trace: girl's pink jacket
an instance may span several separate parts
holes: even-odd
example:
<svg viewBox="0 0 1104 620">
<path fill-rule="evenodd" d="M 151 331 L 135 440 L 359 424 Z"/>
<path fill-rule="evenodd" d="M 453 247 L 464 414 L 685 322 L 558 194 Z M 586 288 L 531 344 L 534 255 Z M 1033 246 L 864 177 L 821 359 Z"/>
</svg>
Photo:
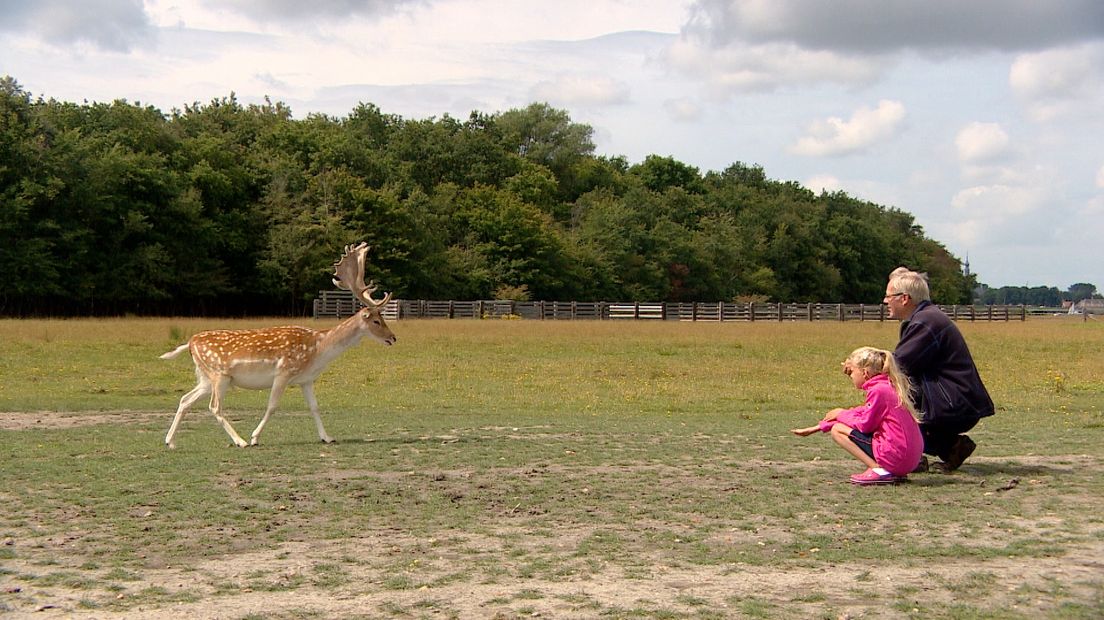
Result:
<svg viewBox="0 0 1104 620">
<path fill-rule="evenodd" d="M 861 388 L 866 391 L 866 400 L 863 405 L 840 412 L 835 421 L 822 421 L 819 425 L 821 431 L 828 432 L 837 421 L 851 428 L 873 436 L 872 443 L 873 455 L 879 466 L 898 476 L 904 476 L 912 472 L 919 463 L 923 452 L 923 439 L 917 422 L 905 407 L 899 403 L 899 399 L 886 374 L 879 374 L 869 379 Z"/>
</svg>

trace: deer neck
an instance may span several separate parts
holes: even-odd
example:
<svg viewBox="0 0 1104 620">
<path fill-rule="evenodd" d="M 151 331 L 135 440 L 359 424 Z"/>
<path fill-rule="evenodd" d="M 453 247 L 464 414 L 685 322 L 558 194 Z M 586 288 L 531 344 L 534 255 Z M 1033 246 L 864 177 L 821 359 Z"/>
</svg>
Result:
<svg viewBox="0 0 1104 620">
<path fill-rule="evenodd" d="M 324 332 L 320 345 L 321 357 L 323 361 L 328 362 L 335 358 L 348 348 L 357 344 L 366 333 L 366 327 L 359 311 L 352 316 L 346 319 L 336 326 Z"/>
</svg>

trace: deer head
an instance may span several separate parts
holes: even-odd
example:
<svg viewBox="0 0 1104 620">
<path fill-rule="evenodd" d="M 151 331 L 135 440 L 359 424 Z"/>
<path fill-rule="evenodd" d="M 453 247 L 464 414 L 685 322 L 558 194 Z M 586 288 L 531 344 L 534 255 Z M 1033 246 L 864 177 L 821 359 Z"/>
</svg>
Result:
<svg viewBox="0 0 1104 620">
<path fill-rule="evenodd" d="M 359 313 L 370 334 L 379 341 L 389 345 L 394 343 L 395 338 L 380 314 L 382 310 L 391 299 L 392 295 L 389 291 L 381 300 L 372 299 L 372 295 L 378 288 L 373 281 L 364 282 L 366 258 L 369 247 L 366 242 L 346 246 L 344 255 L 334 264 L 335 268 L 333 283 L 339 288 L 352 292 L 366 307 Z"/>
</svg>

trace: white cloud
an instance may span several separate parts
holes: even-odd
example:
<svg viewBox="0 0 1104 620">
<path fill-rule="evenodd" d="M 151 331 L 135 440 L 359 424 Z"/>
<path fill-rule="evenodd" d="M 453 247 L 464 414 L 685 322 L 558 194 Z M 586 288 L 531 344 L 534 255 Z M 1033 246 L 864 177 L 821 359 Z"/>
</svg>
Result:
<svg viewBox="0 0 1104 620">
<path fill-rule="evenodd" d="M 971 248 L 971 256 L 984 254 L 991 258 L 995 253 L 1013 250 L 1020 246 L 1044 246 L 1067 235 L 1064 220 L 1049 208 L 1045 192 L 1035 188 L 1006 185 L 972 186 L 960 191 L 951 199 L 953 210 L 949 220 L 942 222 L 940 228 L 943 240 L 955 247 Z"/>
<path fill-rule="evenodd" d="M 128 52 L 135 46 L 152 40 L 155 32 L 140 0 L 85 0 L 81 2 L 72 2 L 64 0 L 5 0 L 3 8 L 0 12 L 0 31 L 34 33 L 50 44 L 61 48 L 69 46 L 89 46 L 112 52 Z"/>
<path fill-rule="evenodd" d="M 1020 55 L 1012 64 L 1009 74 L 1009 83 L 1013 91 L 1025 105 L 1030 115 L 1037 121 L 1050 121 L 1060 117 L 1085 113 L 1097 115 L 1104 104 L 1104 45 L 1097 44 L 1047 50 L 1042 52 Z"/>
<path fill-rule="evenodd" d="M 967 220 L 956 222 L 952 228 L 955 244 L 961 247 L 976 247 L 979 243 L 986 236 L 981 233 L 985 230 L 986 224 L 985 220 L 973 219 L 967 219 Z"/>
<path fill-rule="evenodd" d="M 692 17 L 686 29 L 719 47 L 738 41 L 756 43 L 791 42 L 808 49 L 834 50 L 858 53 L 880 53 L 905 49 L 945 51 L 967 49 L 1007 50 L 1028 49 L 1065 44 L 1099 36 L 1104 24 L 1104 5 L 1097 0 L 1063 0 L 1059 2 L 1040 2 L 1036 0 L 927 0 L 921 2 L 893 2 L 862 0 L 738 0 L 697 0 L 691 6 Z"/>
<path fill-rule="evenodd" d="M 837 84 L 850 87 L 871 84 L 885 69 L 885 63 L 881 59 L 842 55 L 834 52 L 802 49 L 791 44 L 775 44 L 754 46 L 734 45 L 719 48 L 693 38 L 683 37 L 669 47 L 663 57 L 664 61 L 676 71 L 702 81 L 711 94 L 723 99 L 745 92 L 771 92 L 790 84 Z"/>
<path fill-rule="evenodd" d="M 532 100 L 549 102 L 554 105 L 606 106 L 627 103 L 630 97 L 629 85 L 606 76 L 560 76 L 550 80 L 543 80 L 536 83 L 529 92 Z"/>
<path fill-rule="evenodd" d="M 1091 217 L 1096 221 L 1100 221 L 1100 217 L 1104 212 L 1104 193 L 1097 193 L 1088 200 L 1081 212 L 1083 215 Z M 1104 164 L 1097 171 L 1095 178 L 1095 187 L 1104 191 Z"/>
<path fill-rule="evenodd" d="M 669 99 L 663 102 L 663 106 L 669 117 L 675 121 L 684 122 L 689 122 L 699 120 L 703 115 L 703 111 L 701 105 L 697 102 L 688 98 L 679 98 L 675 99 Z"/>
<path fill-rule="evenodd" d="M 906 115 L 904 104 L 897 101 L 883 100 L 873 109 L 864 106 L 854 112 L 849 120 L 833 117 L 815 121 L 808 127 L 808 135 L 801 138 L 790 150 L 795 154 L 809 156 L 829 156 L 853 153 L 864 150 L 873 145 L 893 137 L 900 129 Z"/>
<path fill-rule="evenodd" d="M 230 3 L 223 0 L 201 0 L 201 4 L 220 10 L 228 10 L 248 17 L 259 22 L 276 21 L 302 22 L 302 20 L 331 19 L 337 20 L 364 17 L 368 18 L 395 13 L 409 6 L 425 4 L 422 0 L 311 0 L 307 2 L 300 0 L 236 0 Z"/>
<path fill-rule="evenodd" d="M 670 48 L 665 58 L 673 69 L 703 80 L 713 94 L 726 97 L 740 92 L 769 92 L 787 86 L 806 88 L 811 85 L 834 84 L 854 88 L 868 86 L 883 78 L 908 54 L 917 54 L 939 62 L 949 62 L 960 55 L 985 51 L 1010 52 L 1080 45 L 1104 36 L 1104 4 L 1096 0 L 1064 0 L 1058 3 L 1043 3 L 1032 0 L 926 0 L 922 2 L 874 2 L 867 0 L 696 0 L 689 5 L 690 16 L 683 28 L 681 40 Z"/>
<path fill-rule="evenodd" d="M 840 190 L 842 186 L 840 179 L 833 175 L 827 174 L 821 174 L 808 178 L 802 185 L 815 193 L 825 192 L 832 193 Z"/>
<path fill-rule="evenodd" d="M 974 216 L 1001 218 L 1012 215 L 1022 215 L 1036 210 L 1045 204 L 1045 195 L 1038 188 L 1006 185 L 990 185 L 988 186 L 975 186 L 961 190 L 953 197 L 951 203 L 954 208 Z"/>
<path fill-rule="evenodd" d="M 955 139 L 959 160 L 964 163 L 972 163 L 993 161 L 1007 154 L 1010 142 L 1009 137 L 999 124 L 974 122 L 966 126 L 959 131 Z"/>
<path fill-rule="evenodd" d="M 1099 195 L 1090 199 L 1082 210 L 1081 215 L 1092 218 L 1096 221 L 1100 221 L 1102 215 L 1104 217 L 1104 195 Z"/>
</svg>

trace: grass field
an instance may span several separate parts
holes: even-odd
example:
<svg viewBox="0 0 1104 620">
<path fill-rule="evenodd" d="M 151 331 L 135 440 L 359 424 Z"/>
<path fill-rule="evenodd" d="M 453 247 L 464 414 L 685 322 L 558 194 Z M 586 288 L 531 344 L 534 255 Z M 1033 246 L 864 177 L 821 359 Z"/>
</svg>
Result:
<svg viewBox="0 0 1104 620">
<path fill-rule="evenodd" d="M 162 444 L 178 400 L 195 383 L 190 360 L 157 358 L 201 329 L 281 324 L 288 321 L 160 319 L 0 321 L 0 617 L 192 618 L 1101 618 L 1104 610 L 1104 323 L 1053 319 L 962 326 L 999 410 L 970 434 L 980 447 L 955 474 L 915 474 L 906 485 L 854 488 L 846 478 L 862 468 L 824 437 L 795 438 L 787 429 L 813 423 L 829 408 L 862 402 L 838 364 L 857 345 L 893 348 L 896 323 L 698 323 L 482 321 L 403 321 L 392 325 L 400 341 L 390 349 L 366 341 L 334 362 L 316 386 L 327 429 L 338 443 L 321 445 L 298 390 L 290 390 L 257 447 L 238 450 L 202 405 L 191 410 L 170 451 Z M 264 410 L 265 393 L 233 391 L 226 406 L 239 434 L 248 435 Z M 323 329 L 333 322 L 300 321 Z"/>
</svg>

